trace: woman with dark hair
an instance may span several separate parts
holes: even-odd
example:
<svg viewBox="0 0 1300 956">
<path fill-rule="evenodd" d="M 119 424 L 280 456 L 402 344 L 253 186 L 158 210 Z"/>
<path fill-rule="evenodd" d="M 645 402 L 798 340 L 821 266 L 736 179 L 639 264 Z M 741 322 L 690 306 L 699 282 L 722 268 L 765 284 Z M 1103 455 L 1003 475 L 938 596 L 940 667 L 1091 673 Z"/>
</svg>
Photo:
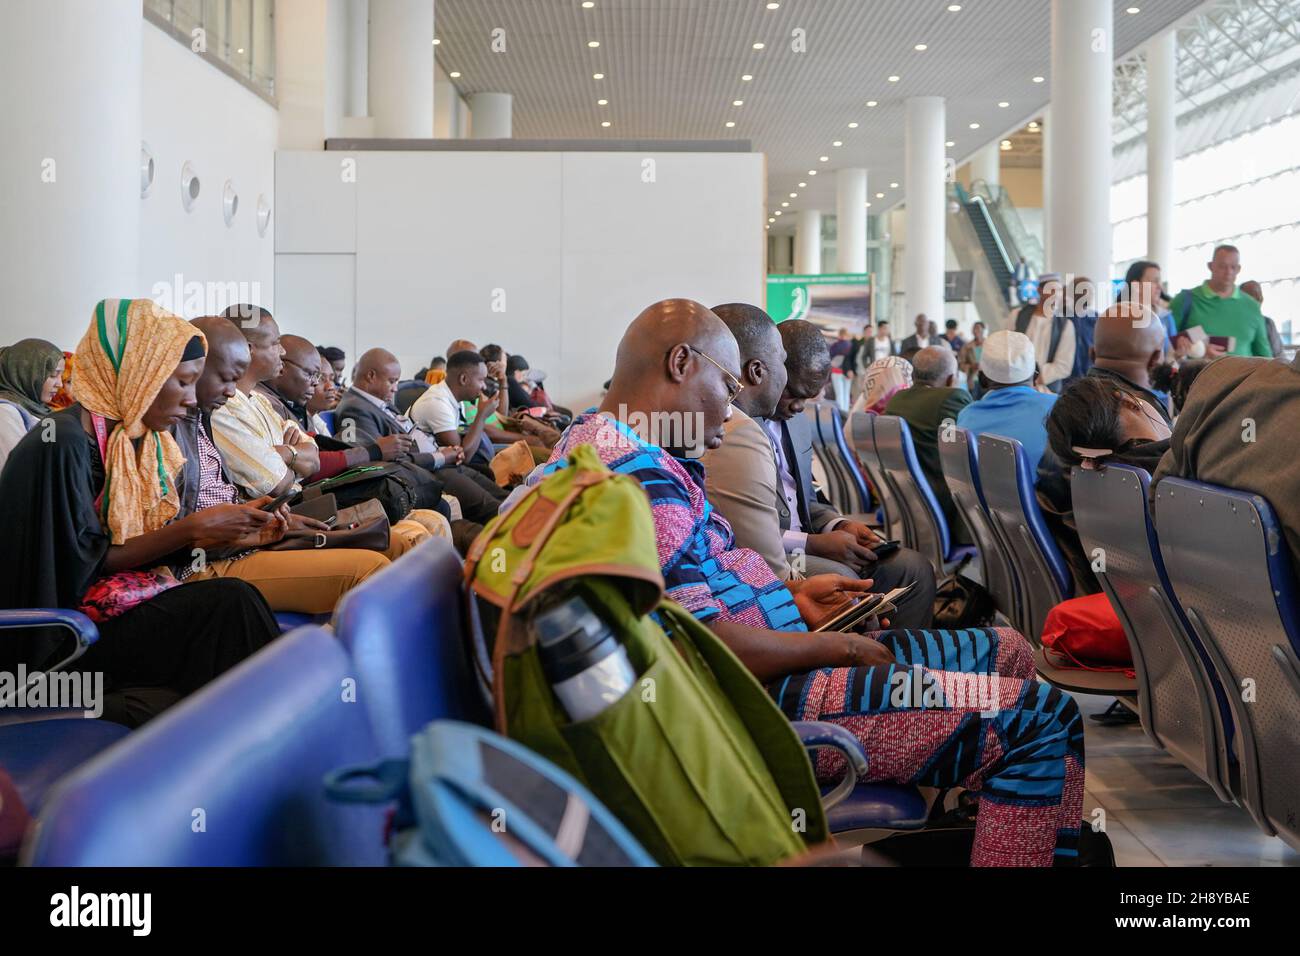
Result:
<svg viewBox="0 0 1300 956">
<path fill-rule="evenodd" d="M 62 351 L 52 343 L 39 339 L 25 339 L 0 350 L 0 468 L 2 468 L 10 452 L 33 426 L 51 413 L 50 403 L 61 386 L 65 361 Z"/>
<path fill-rule="evenodd" d="M 1058 398 L 1046 420 L 1048 439 L 1054 453 L 1067 464 L 1090 468 L 1104 467 L 1108 463 L 1130 464 L 1152 472 L 1169 444 L 1170 429 L 1158 411 L 1132 392 L 1118 387 L 1102 378 L 1085 377 L 1071 384 Z"/>
<path fill-rule="evenodd" d="M 163 560 L 179 550 L 199 555 L 222 548 L 258 546 L 283 534 L 284 512 L 269 513 L 247 505 L 218 505 L 181 518 L 177 479 L 185 460 L 169 429 L 196 407 L 196 384 L 205 364 L 206 340 L 193 326 L 146 300 L 101 301 L 77 351 L 72 407 L 51 415 L 53 441 L 34 428 L 14 449 L 0 480 L 0 523 L 7 533 L 0 539 L 0 608 L 53 607 L 82 610 L 98 624 L 99 640 L 66 669 L 103 673 L 108 699 L 104 716 L 133 726 L 232 667 L 277 636 L 278 626 L 267 604 L 252 586 L 235 578 L 180 583 Z M 44 628 L 0 640 L 0 669 L 20 662 L 43 670 L 63 657 L 63 634 Z"/>
</svg>

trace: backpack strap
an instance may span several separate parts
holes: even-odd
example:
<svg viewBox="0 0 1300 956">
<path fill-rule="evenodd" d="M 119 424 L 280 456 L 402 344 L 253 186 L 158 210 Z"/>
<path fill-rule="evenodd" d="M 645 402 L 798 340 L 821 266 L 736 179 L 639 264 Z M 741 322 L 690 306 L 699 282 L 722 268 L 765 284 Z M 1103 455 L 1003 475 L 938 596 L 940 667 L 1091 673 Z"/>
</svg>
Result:
<svg viewBox="0 0 1300 956">
<path fill-rule="evenodd" d="M 1035 309 L 1034 304 L 1025 304 L 1018 313 L 1015 324 L 1015 330 L 1020 333 L 1024 334 L 1028 328 L 1030 322 Z"/>
</svg>

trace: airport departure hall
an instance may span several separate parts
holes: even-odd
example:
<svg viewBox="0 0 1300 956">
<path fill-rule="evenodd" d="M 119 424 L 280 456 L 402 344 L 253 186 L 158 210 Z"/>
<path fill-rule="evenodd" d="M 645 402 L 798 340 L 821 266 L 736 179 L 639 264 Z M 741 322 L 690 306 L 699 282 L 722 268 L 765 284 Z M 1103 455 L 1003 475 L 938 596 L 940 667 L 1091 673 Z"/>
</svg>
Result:
<svg viewBox="0 0 1300 956">
<path fill-rule="evenodd" d="M 1300 100 L 1300 0 L 2 0 L 7 143 L 0 156 L 0 599 L 0 911 L 16 937 L 75 928 L 123 938 L 239 940 L 310 905 L 295 941 L 344 943 L 363 926 L 420 929 L 430 913 L 535 941 L 599 909 L 626 939 L 630 899 L 736 899 L 722 930 L 769 942 L 770 914 L 858 897 L 842 912 L 942 930 L 935 893 L 975 894 L 1007 923 L 1092 939 L 1162 928 L 1221 935 L 1283 924 L 1285 869 L 1300 866 Z M 701 868 L 768 868 L 745 879 Z"/>
</svg>

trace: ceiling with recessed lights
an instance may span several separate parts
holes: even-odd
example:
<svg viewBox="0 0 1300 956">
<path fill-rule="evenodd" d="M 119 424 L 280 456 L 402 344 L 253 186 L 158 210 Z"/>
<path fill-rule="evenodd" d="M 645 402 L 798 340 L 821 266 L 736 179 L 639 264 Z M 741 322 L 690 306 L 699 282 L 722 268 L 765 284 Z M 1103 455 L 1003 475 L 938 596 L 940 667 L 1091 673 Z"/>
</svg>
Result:
<svg viewBox="0 0 1300 956">
<path fill-rule="evenodd" d="M 782 209 L 786 220 L 803 207 L 835 211 L 835 169 L 862 166 L 869 168 L 871 201 L 887 208 L 903 197 L 904 99 L 922 94 L 946 96 L 949 153 L 960 162 L 981 146 L 1017 132 L 1050 98 L 1050 0 L 588 0 L 436 0 L 437 59 L 461 93 L 506 92 L 514 96 L 513 131 L 516 138 L 749 140 L 768 160 L 769 210 Z M 1206 4 L 1201 0 L 1115 0 L 1115 55 L 1125 56 L 1150 37 Z M 504 29 L 505 51 L 495 51 L 492 30 Z"/>
</svg>

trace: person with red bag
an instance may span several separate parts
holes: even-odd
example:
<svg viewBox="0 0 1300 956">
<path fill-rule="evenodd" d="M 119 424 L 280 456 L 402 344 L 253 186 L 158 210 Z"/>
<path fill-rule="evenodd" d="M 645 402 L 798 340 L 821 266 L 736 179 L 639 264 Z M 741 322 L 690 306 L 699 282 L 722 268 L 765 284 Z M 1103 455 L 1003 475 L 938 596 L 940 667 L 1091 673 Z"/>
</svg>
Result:
<svg viewBox="0 0 1300 956">
<path fill-rule="evenodd" d="M 270 642 L 280 632 L 270 608 L 252 585 L 231 578 L 182 584 L 160 563 L 178 549 L 255 545 L 284 534 L 285 516 L 244 505 L 217 506 L 175 521 L 179 508 L 177 476 L 185 459 L 167 429 L 196 406 L 195 386 L 205 364 L 206 340 L 192 325 L 145 300 L 100 301 L 77 351 L 72 406 L 49 417 L 50 426 L 35 428 L 15 447 L 0 479 L 0 519 L 7 532 L 0 541 L 0 608 L 56 607 L 82 610 L 96 620 L 101 638 L 68 669 L 103 673 L 108 694 L 105 717 L 134 725 L 203 685 Z M 66 655 L 60 630 L 22 631 L 0 643 L 0 668 L 43 668 Z M 161 691 L 135 695 L 122 713 L 113 710 L 114 693 L 129 688 Z"/>
</svg>

